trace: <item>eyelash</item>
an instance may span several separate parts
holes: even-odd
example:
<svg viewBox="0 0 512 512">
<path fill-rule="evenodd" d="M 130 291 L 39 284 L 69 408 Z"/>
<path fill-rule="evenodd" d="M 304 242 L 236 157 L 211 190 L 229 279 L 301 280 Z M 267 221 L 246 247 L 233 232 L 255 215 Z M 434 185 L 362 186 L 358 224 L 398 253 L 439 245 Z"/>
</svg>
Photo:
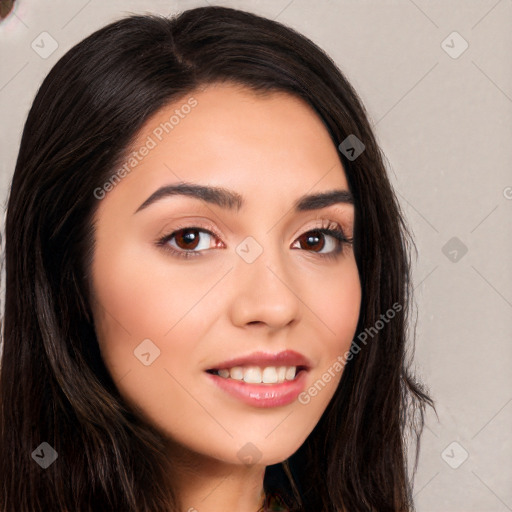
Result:
<svg viewBox="0 0 512 512">
<path fill-rule="evenodd" d="M 337 223 L 328 221 L 327 225 L 322 224 L 321 228 L 315 228 L 302 233 L 296 241 L 302 236 L 309 233 L 320 233 L 324 235 L 330 236 L 338 242 L 336 249 L 327 253 L 317 253 L 314 251 L 309 251 L 323 258 L 334 260 L 343 253 L 344 247 L 353 244 L 353 239 L 346 237 L 342 228 Z M 182 258 L 187 258 L 200 256 L 203 251 L 187 250 L 177 250 L 169 246 L 168 242 L 172 240 L 179 231 L 192 230 L 208 234 L 220 239 L 220 236 L 212 226 L 208 226 L 209 229 L 203 228 L 196 226 L 184 226 L 178 226 L 170 233 L 157 240 L 156 245 L 175 256 Z"/>
</svg>

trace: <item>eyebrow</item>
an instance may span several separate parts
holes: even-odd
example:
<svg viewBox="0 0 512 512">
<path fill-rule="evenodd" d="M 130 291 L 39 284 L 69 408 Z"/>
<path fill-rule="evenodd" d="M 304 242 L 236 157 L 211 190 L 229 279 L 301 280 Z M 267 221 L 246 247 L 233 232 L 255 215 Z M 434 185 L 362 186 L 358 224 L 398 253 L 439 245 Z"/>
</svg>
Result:
<svg viewBox="0 0 512 512">
<path fill-rule="evenodd" d="M 200 199 L 223 208 L 238 211 L 244 204 L 244 200 L 243 196 L 234 191 L 220 187 L 207 186 L 190 183 L 180 183 L 180 184 L 164 186 L 155 191 L 152 195 L 141 204 L 135 213 L 145 209 L 151 205 L 165 198 L 176 195 L 182 195 Z M 345 189 L 336 189 L 319 193 L 306 195 L 302 196 L 295 201 L 294 206 L 296 212 L 307 211 L 325 208 L 334 204 L 354 204 L 354 198 L 350 191 Z"/>
</svg>

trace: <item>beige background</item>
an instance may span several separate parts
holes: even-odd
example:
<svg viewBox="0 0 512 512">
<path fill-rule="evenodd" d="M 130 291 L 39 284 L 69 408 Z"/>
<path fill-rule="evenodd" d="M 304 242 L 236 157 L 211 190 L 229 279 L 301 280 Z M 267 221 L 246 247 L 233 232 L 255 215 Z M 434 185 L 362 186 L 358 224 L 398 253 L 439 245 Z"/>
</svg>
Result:
<svg viewBox="0 0 512 512">
<path fill-rule="evenodd" d="M 4 200 L 12 176 L 23 124 L 38 86 L 51 67 L 71 47 L 98 28 L 126 14 L 150 12 L 168 14 L 209 3 L 245 9 L 288 24 L 314 40 L 332 56 L 361 95 L 375 126 L 376 134 L 389 161 L 390 174 L 415 237 L 418 252 L 414 275 L 418 312 L 416 351 L 417 373 L 426 381 L 437 403 L 439 421 L 431 413 L 424 436 L 414 498 L 419 512 L 450 511 L 512 511 L 512 343 L 511 237 L 512 229 L 512 0 L 393 0 L 320 0 L 205 1 L 121 0 L 54 0 L 50 3 L 21 0 L 15 13 L 0 25 L 0 152 L 0 195 Z M 45 37 L 45 49 L 51 49 L 50 40 L 43 32 L 49 33 L 59 46 L 49 57 L 31 49 Z"/>
</svg>

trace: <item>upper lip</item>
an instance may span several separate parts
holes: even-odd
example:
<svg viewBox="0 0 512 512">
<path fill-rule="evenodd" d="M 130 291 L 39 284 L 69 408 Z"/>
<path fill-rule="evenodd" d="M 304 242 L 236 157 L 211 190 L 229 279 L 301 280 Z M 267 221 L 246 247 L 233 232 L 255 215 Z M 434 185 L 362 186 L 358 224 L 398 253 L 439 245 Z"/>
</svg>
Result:
<svg viewBox="0 0 512 512">
<path fill-rule="evenodd" d="M 263 367 L 276 366 L 291 366 L 302 367 L 307 370 L 307 369 L 311 368 L 311 362 L 303 355 L 297 352 L 290 350 L 287 350 L 274 354 L 262 351 L 258 352 L 254 352 L 248 355 L 232 359 L 216 364 L 211 370 L 227 369 L 239 366 L 258 366 Z"/>
</svg>

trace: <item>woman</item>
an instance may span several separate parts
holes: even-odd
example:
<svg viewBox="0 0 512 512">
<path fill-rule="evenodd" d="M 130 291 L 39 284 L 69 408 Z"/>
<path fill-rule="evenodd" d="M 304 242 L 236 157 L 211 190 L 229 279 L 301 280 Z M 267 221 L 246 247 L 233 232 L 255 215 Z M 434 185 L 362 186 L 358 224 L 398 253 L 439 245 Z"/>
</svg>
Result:
<svg viewBox="0 0 512 512">
<path fill-rule="evenodd" d="M 408 234 L 360 99 L 332 61 L 308 39 L 281 24 L 235 9 L 209 7 L 189 10 L 172 19 L 153 16 L 130 16 L 94 33 L 63 56 L 43 82 L 28 116 L 13 179 L 6 222 L 6 304 L 1 377 L 1 510 L 216 511 L 220 510 L 367 511 L 403 511 L 413 509 L 405 440 L 412 431 L 418 443 L 429 398 L 409 375 L 405 358 L 406 331 L 410 297 Z"/>
</svg>

